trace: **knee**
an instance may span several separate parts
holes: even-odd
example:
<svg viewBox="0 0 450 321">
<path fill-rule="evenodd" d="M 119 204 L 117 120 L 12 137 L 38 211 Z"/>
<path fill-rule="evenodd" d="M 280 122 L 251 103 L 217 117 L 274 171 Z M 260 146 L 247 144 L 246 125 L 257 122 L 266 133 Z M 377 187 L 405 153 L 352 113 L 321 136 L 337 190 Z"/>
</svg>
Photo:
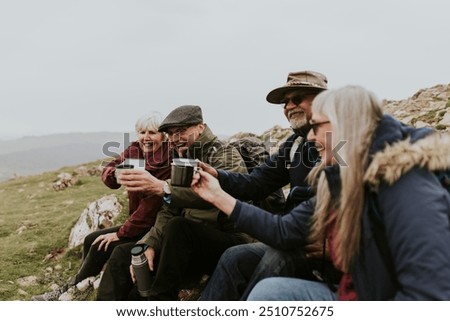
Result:
<svg viewBox="0 0 450 321">
<path fill-rule="evenodd" d="M 279 286 L 278 282 L 276 278 L 267 278 L 258 282 L 253 288 L 248 296 L 247 300 L 250 301 L 270 301 L 279 300 L 279 298 L 274 296 L 273 293 L 273 289 L 278 287 Z"/>
<path fill-rule="evenodd" d="M 94 232 L 89 234 L 84 238 L 83 243 L 84 245 L 88 245 L 89 247 L 93 247 L 92 244 L 98 236 L 99 234 Z"/>
<path fill-rule="evenodd" d="M 240 252 L 235 249 L 235 247 L 230 247 L 223 252 L 217 264 L 216 269 L 226 269 L 230 267 L 230 266 L 234 266 L 236 265 L 238 260 L 239 260 L 238 255 Z"/>
<path fill-rule="evenodd" d="M 282 277 L 271 277 L 258 282 L 252 290 L 248 297 L 248 301 L 321 301 L 336 300 L 336 294 L 331 291 L 325 283 L 321 282 L 304 280 L 302 279 Z"/>
<path fill-rule="evenodd" d="M 184 234 L 188 226 L 188 221 L 183 217 L 174 217 L 167 223 L 164 232 L 164 238 L 170 237 L 177 236 Z"/>
<path fill-rule="evenodd" d="M 220 259 L 220 261 L 233 261 L 240 253 L 239 249 L 237 249 L 234 245 L 233 247 L 227 248 L 223 253 Z"/>
<path fill-rule="evenodd" d="M 119 245 L 114 248 L 109 259 L 108 264 L 108 265 L 113 266 L 115 266 L 123 264 L 127 264 L 127 265 L 131 264 L 131 255 L 129 247 L 121 246 Z"/>
<path fill-rule="evenodd" d="M 240 262 L 243 261 L 247 261 L 247 259 L 251 258 L 253 254 L 251 247 L 251 244 L 240 244 L 242 245 L 238 245 L 227 248 L 223 253 L 220 259 L 220 260 L 228 265 L 232 264 L 237 265 L 239 261 Z"/>
</svg>

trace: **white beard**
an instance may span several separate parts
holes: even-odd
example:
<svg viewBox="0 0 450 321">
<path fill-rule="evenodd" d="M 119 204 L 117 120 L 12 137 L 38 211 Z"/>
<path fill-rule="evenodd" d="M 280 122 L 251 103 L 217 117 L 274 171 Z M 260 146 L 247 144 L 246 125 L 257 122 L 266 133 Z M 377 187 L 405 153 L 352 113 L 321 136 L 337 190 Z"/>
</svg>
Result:
<svg viewBox="0 0 450 321">
<path fill-rule="evenodd" d="M 308 122 L 305 115 L 304 117 L 300 118 L 293 118 L 289 120 L 289 122 L 292 128 L 295 129 L 299 129 L 303 127 L 308 124 Z"/>
</svg>

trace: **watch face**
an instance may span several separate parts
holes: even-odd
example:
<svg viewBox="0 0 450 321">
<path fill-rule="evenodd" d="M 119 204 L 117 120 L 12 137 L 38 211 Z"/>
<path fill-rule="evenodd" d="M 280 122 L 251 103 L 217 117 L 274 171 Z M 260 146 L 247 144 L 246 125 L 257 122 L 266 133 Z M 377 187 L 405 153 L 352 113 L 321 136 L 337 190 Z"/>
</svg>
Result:
<svg viewBox="0 0 450 321">
<path fill-rule="evenodd" d="M 164 184 L 163 190 L 165 194 L 171 194 L 171 191 L 168 183 L 166 181 Z"/>
</svg>

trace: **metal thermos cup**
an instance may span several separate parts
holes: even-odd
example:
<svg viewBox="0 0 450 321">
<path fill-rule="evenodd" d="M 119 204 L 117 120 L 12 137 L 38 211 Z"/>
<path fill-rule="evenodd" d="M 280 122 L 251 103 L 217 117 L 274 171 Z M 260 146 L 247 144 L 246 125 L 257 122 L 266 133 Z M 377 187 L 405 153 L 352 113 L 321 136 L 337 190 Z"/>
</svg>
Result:
<svg viewBox="0 0 450 321">
<path fill-rule="evenodd" d="M 151 272 L 148 264 L 148 260 L 144 253 L 148 246 L 144 244 L 137 244 L 131 249 L 132 259 L 131 263 L 133 268 L 136 280 L 138 292 L 143 297 L 147 297 L 150 295 L 151 281 Z"/>
<path fill-rule="evenodd" d="M 171 167 L 171 182 L 172 186 L 190 187 L 191 185 L 193 175 L 198 169 L 198 163 L 195 159 L 179 158 L 174 158 Z"/>
</svg>

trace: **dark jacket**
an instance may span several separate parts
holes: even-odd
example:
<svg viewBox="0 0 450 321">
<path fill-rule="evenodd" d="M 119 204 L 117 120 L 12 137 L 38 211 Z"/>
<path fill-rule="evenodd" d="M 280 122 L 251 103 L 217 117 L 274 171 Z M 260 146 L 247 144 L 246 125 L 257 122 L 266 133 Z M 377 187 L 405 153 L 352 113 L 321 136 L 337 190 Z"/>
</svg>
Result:
<svg viewBox="0 0 450 321">
<path fill-rule="evenodd" d="M 162 198 L 154 195 L 147 195 L 142 192 L 128 192 L 129 206 L 129 217 L 122 225 L 117 232 L 117 236 L 121 239 L 126 238 L 134 238 L 144 235 L 154 224 L 156 220 L 156 215 L 162 205 Z M 127 158 L 138 158 L 146 160 L 145 169 L 159 179 L 164 180 L 170 177 L 169 143 L 164 142 L 159 150 L 155 154 L 151 153 L 144 153 L 140 147 L 138 142 L 133 142 L 121 155 L 106 165 L 102 174 L 102 180 L 104 184 L 113 189 L 118 189 L 121 185 L 117 183 L 115 175 L 115 166 L 123 162 Z"/>
<path fill-rule="evenodd" d="M 397 280 L 392 280 L 372 234 L 374 222 L 369 219 L 370 201 L 366 202 L 363 217 L 363 235 L 359 254 L 356 258 L 351 273 L 359 299 L 364 300 L 450 300 L 450 195 L 441 185 L 432 171 L 450 168 L 450 136 L 431 132 L 429 129 L 415 129 L 400 123 L 387 115 L 377 128 L 370 152 L 373 158 L 366 172 L 367 185 L 377 192 L 381 219 L 385 228 L 388 246 L 392 256 Z"/>
<path fill-rule="evenodd" d="M 306 141 L 306 134 L 298 130 L 296 133 L 287 138 L 280 148 L 278 152 L 274 154 L 263 164 L 254 168 L 250 174 L 231 173 L 223 170 L 219 170 L 219 181 L 222 188 L 236 198 L 243 200 L 262 200 L 278 189 L 290 184 L 291 192 L 288 198 L 289 210 L 302 201 L 312 196 L 308 185 L 305 180 L 308 174 L 317 160 L 317 152 L 313 144 Z M 290 152 L 295 140 L 299 140 L 300 143 L 291 162 Z M 293 189 L 296 187 L 301 187 L 298 189 Z"/>
<path fill-rule="evenodd" d="M 351 274 L 359 300 L 450 300 L 450 196 L 431 171 L 440 170 L 450 167 L 450 136 L 433 133 L 425 129 L 415 129 L 400 123 L 391 117 L 385 116 L 377 128 L 370 151 L 373 158 L 367 170 L 367 185 L 377 191 L 378 202 L 387 236 L 387 242 L 394 261 L 397 281 L 392 279 L 387 266 L 373 237 L 372 222 L 369 217 L 369 212 L 372 194 L 367 193 L 366 202 L 362 219 L 362 233 L 360 249 L 351 268 Z M 281 216 L 274 216 L 250 205 L 238 201 L 231 216 L 240 228 L 262 241 L 272 246 L 287 249 L 305 245 L 309 231 L 309 220 L 314 210 L 314 199 L 301 204 L 288 214 Z M 386 148 L 388 142 L 390 147 Z"/>
</svg>

